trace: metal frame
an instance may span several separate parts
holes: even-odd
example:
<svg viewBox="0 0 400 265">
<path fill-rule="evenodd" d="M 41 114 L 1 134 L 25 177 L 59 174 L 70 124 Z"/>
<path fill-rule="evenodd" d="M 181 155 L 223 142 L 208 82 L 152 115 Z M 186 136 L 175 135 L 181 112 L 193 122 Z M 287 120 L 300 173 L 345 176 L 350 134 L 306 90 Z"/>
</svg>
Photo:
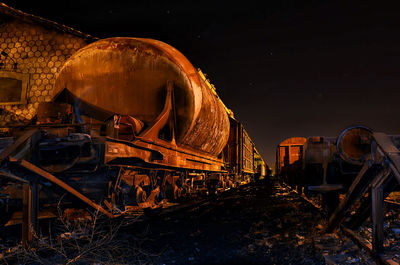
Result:
<svg viewBox="0 0 400 265">
<path fill-rule="evenodd" d="M 394 145 L 389 136 L 384 133 L 373 133 L 372 137 L 371 152 L 371 158 L 367 160 L 352 184 L 347 193 L 345 198 L 329 219 L 329 223 L 327 228 L 327 232 L 331 232 L 340 226 L 345 222 L 345 230 L 355 229 L 361 225 L 364 220 L 370 216 L 373 224 L 372 233 L 372 245 L 371 249 L 374 254 L 381 257 L 383 254 L 384 229 L 383 224 L 383 201 L 397 185 L 393 184 L 400 184 L 400 150 Z M 350 214 L 358 200 L 360 203 L 354 214 Z"/>
</svg>

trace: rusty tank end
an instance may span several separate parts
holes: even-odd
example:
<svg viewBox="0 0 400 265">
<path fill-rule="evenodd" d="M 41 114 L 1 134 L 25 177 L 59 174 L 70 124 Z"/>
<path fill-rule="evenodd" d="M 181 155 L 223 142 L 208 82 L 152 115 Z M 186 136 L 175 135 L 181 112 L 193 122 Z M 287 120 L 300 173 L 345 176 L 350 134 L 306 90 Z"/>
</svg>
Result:
<svg viewBox="0 0 400 265">
<path fill-rule="evenodd" d="M 229 122 L 226 110 L 200 77 L 198 72 L 180 52 L 171 46 L 160 41 L 151 39 L 129 38 L 111 38 L 97 41 L 81 49 L 68 59 L 59 73 L 55 83 L 55 98 L 62 91 L 66 90 L 81 101 L 97 108 L 106 113 L 114 113 L 124 115 L 129 115 L 144 122 L 150 128 L 162 110 L 166 99 L 168 82 L 173 82 L 173 101 L 175 116 L 175 136 L 177 145 L 204 152 L 214 156 L 220 154 L 228 139 L 229 133 Z"/>
<path fill-rule="evenodd" d="M 371 152 L 371 144 L 372 130 L 366 127 L 362 126 L 353 126 L 346 129 L 342 132 L 338 138 L 337 143 L 337 149 L 342 159 L 347 162 L 351 164 L 358 165 L 362 165 L 367 157 Z"/>
</svg>

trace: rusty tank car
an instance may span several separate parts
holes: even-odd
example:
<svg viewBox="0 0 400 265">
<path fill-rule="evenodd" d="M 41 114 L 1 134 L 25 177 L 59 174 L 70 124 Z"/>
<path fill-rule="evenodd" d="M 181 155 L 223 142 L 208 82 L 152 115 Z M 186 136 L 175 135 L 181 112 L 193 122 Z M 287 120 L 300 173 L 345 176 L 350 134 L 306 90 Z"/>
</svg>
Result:
<svg viewBox="0 0 400 265">
<path fill-rule="evenodd" d="M 145 208 L 156 208 L 165 198 L 175 200 L 192 193 L 213 193 L 218 189 L 238 185 L 265 171 L 265 164 L 245 130 L 219 98 L 214 87 L 201 71 L 196 70 L 184 56 L 174 48 L 158 40 L 133 38 L 112 38 L 97 41 L 79 50 L 66 61 L 56 78 L 53 101 L 40 104 L 36 117 L 26 126 L 9 128 L 8 137 L 0 138 L 0 172 L 2 225 L 22 222 L 24 237 L 32 237 L 31 229 L 36 227 L 39 219 L 52 215 L 52 209 L 63 200 L 76 207 L 91 207 L 112 218 L 127 214 L 130 206 Z M 234 157 L 228 158 L 227 153 Z"/>
<path fill-rule="evenodd" d="M 80 113 L 78 119 L 88 119 L 90 124 L 110 118 L 105 130 L 98 133 L 114 138 L 112 142 L 106 141 L 106 149 L 105 162 L 108 163 L 126 157 L 137 157 L 148 163 L 203 170 L 222 171 L 222 160 L 218 158 L 227 142 L 229 133 L 229 119 L 224 107 L 202 80 L 197 71 L 183 55 L 171 46 L 156 40 L 127 38 L 112 38 L 98 41 L 85 47 L 73 55 L 65 64 L 58 75 L 55 85 L 55 101 L 67 99 L 69 104 L 75 104 Z M 150 146 L 157 152 L 163 153 L 161 159 L 144 150 Z M 127 148 L 123 141 L 133 142 L 143 149 Z M 116 154 L 113 149 L 125 151 Z"/>
</svg>

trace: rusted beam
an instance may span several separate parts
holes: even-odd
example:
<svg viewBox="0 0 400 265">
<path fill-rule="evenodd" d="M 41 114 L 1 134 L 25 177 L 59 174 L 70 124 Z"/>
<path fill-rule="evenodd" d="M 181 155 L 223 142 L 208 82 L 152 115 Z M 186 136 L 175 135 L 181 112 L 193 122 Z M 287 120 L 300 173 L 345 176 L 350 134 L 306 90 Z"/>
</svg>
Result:
<svg viewBox="0 0 400 265">
<path fill-rule="evenodd" d="M 370 184 L 374 177 L 382 168 L 380 164 L 374 164 L 370 165 L 366 162 L 363 167 L 352 184 L 347 193 L 345 198 L 334 212 L 330 218 L 327 230 L 327 232 L 330 232 L 337 228 L 344 220 L 349 210 L 356 201 L 361 199 L 366 192 Z"/>
<path fill-rule="evenodd" d="M 18 181 L 22 183 L 29 183 L 29 181 L 23 178 L 17 176 L 6 171 L 0 170 L 0 177 L 5 177 L 13 180 Z"/>
<path fill-rule="evenodd" d="M 371 216 L 371 203 L 372 199 L 371 198 L 371 194 L 368 194 L 370 195 L 362 200 L 360 205 L 354 214 L 350 216 L 350 218 L 346 220 L 345 225 L 347 227 L 351 229 L 356 229 L 362 225 L 367 218 Z"/>
<path fill-rule="evenodd" d="M 90 206 L 106 215 L 111 218 L 114 218 L 120 216 L 118 215 L 114 215 L 105 209 L 100 205 L 92 201 L 84 195 L 73 188 L 66 183 L 61 180 L 48 172 L 43 170 L 42 169 L 23 159 L 19 161 L 16 159 L 12 157 L 10 157 L 10 161 L 19 163 L 20 165 L 29 170 L 45 178 L 55 184 L 59 186 L 65 190 L 81 200 Z"/>
<path fill-rule="evenodd" d="M 382 252 L 383 250 L 384 233 L 383 232 L 384 227 L 383 226 L 383 201 L 393 189 L 394 185 L 388 186 L 389 183 L 392 183 L 393 175 L 391 171 L 384 172 L 382 171 L 374 180 L 371 185 L 371 199 L 372 215 L 371 217 L 373 225 L 372 237 L 373 241 L 373 251 L 378 254 Z"/>
<path fill-rule="evenodd" d="M 372 199 L 370 193 L 368 197 L 363 199 L 355 214 L 352 215 L 346 223 L 346 227 L 350 228 L 351 229 L 357 229 L 367 218 L 371 216 L 372 207 L 371 204 Z M 397 181 L 394 177 L 389 175 L 385 180 L 383 188 L 383 198 L 385 198 L 392 192 L 395 187 L 397 187 Z"/>
</svg>

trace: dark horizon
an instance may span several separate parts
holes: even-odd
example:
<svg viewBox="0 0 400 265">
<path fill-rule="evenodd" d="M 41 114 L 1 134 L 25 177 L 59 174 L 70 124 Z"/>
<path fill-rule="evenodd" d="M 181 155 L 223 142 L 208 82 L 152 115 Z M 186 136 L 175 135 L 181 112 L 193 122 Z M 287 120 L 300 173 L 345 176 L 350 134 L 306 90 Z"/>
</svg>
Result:
<svg viewBox="0 0 400 265">
<path fill-rule="evenodd" d="M 173 46 L 183 53 L 195 67 L 199 67 L 206 73 L 224 102 L 244 125 L 269 166 L 273 166 L 275 161 L 275 147 L 280 141 L 293 136 L 338 136 L 341 131 L 351 125 L 359 124 L 391 134 L 400 133 L 400 125 L 394 122 L 400 113 L 398 102 L 400 79 L 398 75 L 400 60 L 400 40 L 398 14 L 393 6 L 369 2 L 353 1 L 349 3 L 342 1 L 283 1 L 259 4 L 249 1 L 242 5 L 225 2 L 167 2 L 163 1 L 141 2 L 112 1 L 105 4 L 92 1 L 70 1 L 61 3 L 44 1 L 26 2 L 4 0 L 5 4 L 23 11 L 46 18 L 100 38 L 126 36 L 158 39 Z"/>
</svg>

